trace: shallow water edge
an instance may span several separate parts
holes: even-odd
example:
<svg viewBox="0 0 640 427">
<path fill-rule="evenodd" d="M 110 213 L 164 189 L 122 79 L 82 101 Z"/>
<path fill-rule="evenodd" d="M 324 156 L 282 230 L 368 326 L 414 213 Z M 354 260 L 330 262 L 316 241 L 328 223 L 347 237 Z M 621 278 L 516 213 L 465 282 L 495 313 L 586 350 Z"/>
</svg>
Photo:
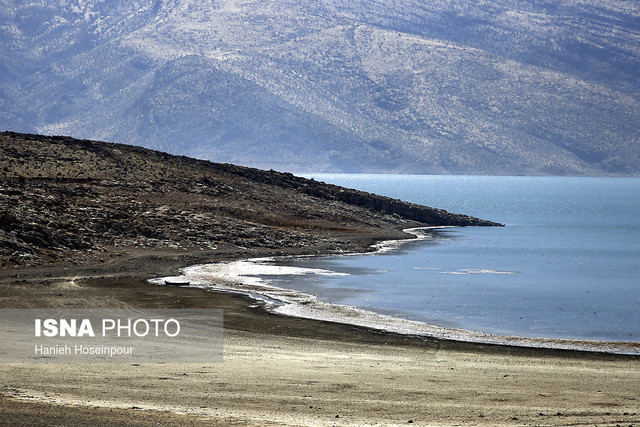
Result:
<svg viewBox="0 0 640 427">
<path fill-rule="evenodd" d="M 325 302 L 320 300 L 314 295 L 270 285 L 262 277 L 268 276 L 313 274 L 324 275 L 340 275 L 344 274 L 328 270 L 274 265 L 275 258 L 251 258 L 234 261 L 208 264 L 199 264 L 179 269 L 179 276 L 161 277 L 148 280 L 154 285 L 191 287 L 214 291 L 241 294 L 263 303 L 266 310 L 279 315 L 346 324 L 394 334 L 449 340 L 482 344 L 492 344 L 523 347 L 581 351 L 633 355 L 640 355 L 640 343 L 630 342 L 578 340 L 550 338 L 538 338 L 498 335 L 475 331 L 437 326 L 418 321 L 399 318 L 352 306 Z M 445 227 L 423 227 L 402 230 L 417 237 L 412 238 L 379 242 L 373 246 L 374 251 L 379 253 L 393 251 L 406 243 L 428 238 L 428 230 Z M 346 256 L 357 254 L 342 254 Z"/>
</svg>

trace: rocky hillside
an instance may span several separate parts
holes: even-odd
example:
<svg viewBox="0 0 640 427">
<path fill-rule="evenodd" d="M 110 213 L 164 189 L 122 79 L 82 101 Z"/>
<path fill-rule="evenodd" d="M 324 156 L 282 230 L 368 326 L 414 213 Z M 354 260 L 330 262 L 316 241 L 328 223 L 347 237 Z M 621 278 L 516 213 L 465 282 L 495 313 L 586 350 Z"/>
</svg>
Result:
<svg viewBox="0 0 640 427">
<path fill-rule="evenodd" d="M 175 156 L 138 147 L 62 137 L 53 137 L 5 132 L 0 134 L 0 261 L 5 268 L 22 264 L 38 265 L 46 262 L 84 260 L 103 261 L 123 248 L 204 250 L 261 248 L 267 250 L 284 249 L 302 253 L 319 250 L 328 252 L 354 249 L 353 235 L 392 234 L 405 227 L 425 225 L 496 225 L 486 221 L 301 178 L 285 173 L 266 171 Z"/>
<path fill-rule="evenodd" d="M 15 0 L 0 3 L 0 130 L 55 134 L 128 143 L 199 158 L 295 172 L 350 171 L 426 173 L 640 175 L 640 10 L 636 0 L 587 0 L 563 2 L 542 0 L 393 0 L 281 0 L 277 1 L 199 0 Z"/>
</svg>

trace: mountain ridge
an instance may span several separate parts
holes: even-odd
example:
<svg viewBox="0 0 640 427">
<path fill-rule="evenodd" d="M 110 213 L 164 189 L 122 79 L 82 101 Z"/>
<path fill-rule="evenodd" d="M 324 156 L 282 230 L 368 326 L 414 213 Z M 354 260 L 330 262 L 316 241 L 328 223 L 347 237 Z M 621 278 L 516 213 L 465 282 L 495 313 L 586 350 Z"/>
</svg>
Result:
<svg viewBox="0 0 640 427">
<path fill-rule="evenodd" d="M 564 175 L 640 175 L 640 64 L 640 13 L 632 2 L 591 0 L 559 4 L 537 0 L 474 2 L 466 0 L 424 2 L 399 0 L 392 4 L 354 0 L 258 2 L 184 0 L 162 1 L 58 1 L 21 0 L 0 5 L 0 31 L 3 75 L 0 79 L 1 127 L 12 130 L 132 143 L 150 148 L 217 161 L 298 172 L 311 171 Z"/>
</svg>

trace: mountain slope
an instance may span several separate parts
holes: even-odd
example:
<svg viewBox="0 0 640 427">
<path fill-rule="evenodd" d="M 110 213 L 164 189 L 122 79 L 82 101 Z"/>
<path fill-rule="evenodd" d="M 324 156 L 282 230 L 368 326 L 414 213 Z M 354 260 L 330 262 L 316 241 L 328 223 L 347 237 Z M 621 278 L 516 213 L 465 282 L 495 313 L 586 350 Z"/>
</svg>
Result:
<svg viewBox="0 0 640 427">
<path fill-rule="evenodd" d="M 0 128 L 133 143 L 174 153 L 283 170 L 384 171 L 427 173 L 640 174 L 640 13 L 635 2 L 591 0 L 561 3 L 536 0 L 473 2 L 468 0 L 438 1 L 398 0 L 390 3 L 353 0 L 255 2 L 186 0 L 42 1 L 0 2 L 0 34 L 3 59 L 0 76 Z"/>
<path fill-rule="evenodd" d="M 67 259 L 78 262 L 88 259 L 102 261 L 125 250 L 140 248 L 150 251 L 166 249 L 205 250 L 219 253 L 251 253 L 289 251 L 300 253 L 332 252 L 365 248 L 375 240 L 409 236 L 401 232 L 403 228 L 430 225 L 498 225 L 487 221 L 296 177 L 290 174 L 208 162 L 132 146 L 68 138 L 1 132 L 0 140 L 0 266 Z"/>
</svg>

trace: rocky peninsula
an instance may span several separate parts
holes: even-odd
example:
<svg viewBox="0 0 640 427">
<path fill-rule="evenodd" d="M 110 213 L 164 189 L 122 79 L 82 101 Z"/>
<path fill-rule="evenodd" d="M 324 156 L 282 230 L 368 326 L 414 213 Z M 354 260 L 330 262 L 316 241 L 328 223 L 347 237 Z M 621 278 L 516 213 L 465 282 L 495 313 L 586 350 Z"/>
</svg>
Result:
<svg viewBox="0 0 640 427">
<path fill-rule="evenodd" d="M 61 261 L 75 263 L 100 263 L 123 254 L 132 249 L 154 251 L 170 249 L 227 253 L 322 253 L 363 250 L 373 241 L 402 236 L 401 228 L 452 225 L 459 226 L 498 225 L 483 220 L 298 177 L 290 174 L 193 159 L 126 145 L 59 137 L 2 132 L 0 136 L 0 238 L 1 268 L 30 267 L 54 264 Z"/>
</svg>

